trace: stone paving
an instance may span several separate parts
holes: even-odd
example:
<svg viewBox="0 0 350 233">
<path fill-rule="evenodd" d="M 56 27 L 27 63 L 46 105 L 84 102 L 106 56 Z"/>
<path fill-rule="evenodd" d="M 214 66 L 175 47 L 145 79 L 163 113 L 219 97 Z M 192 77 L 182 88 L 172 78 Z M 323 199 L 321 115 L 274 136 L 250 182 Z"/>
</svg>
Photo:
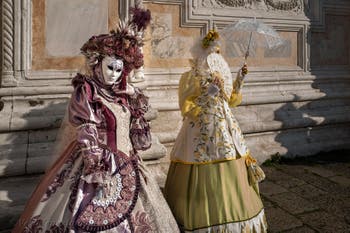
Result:
<svg viewBox="0 0 350 233">
<path fill-rule="evenodd" d="M 350 233 L 350 152 L 334 152 L 327 154 L 300 159 L 267 162 L 262 166 L 266 174 L 267 178 L 260 186 L 261 193 L 265 206 L 270 233 L 312 233 L 316 232 L 325 233 Z M 27 198 L 33 190 L 35 185 L 39 181 L 39 176 L 30 176 L 26 177 L 0 178 L 0 233 L 8 233 L 18 217 L 23 208 Z"/>
<path fill-rule="evenodd" d="M 265 181 L 261 183 L 260 188 L 261 193 L 266 209 L 267 220 L 269 225 L 269 232 L 308 233 L 318 232 L 323 233 L 346 233 L 350 232 L 350 152 L 340 152 L 343 154 L 330 153 L 311 157 L 280 162 L 264 163 L 263 168 L 267 177 Z"/>
</svg>

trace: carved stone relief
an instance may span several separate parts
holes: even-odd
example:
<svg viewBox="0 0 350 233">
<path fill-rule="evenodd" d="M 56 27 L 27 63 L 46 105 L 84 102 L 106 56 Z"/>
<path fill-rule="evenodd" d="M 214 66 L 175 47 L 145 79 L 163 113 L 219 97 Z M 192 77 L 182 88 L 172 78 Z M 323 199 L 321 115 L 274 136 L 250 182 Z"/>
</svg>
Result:
<svg viewBox="0 0 350 233">
<path fill-rule="evenodd" d="M 276 57 L 283 58 L 287 58 L 291 56 L 292 52 L 292 42 L 289 40 L 287 40 L 282 46 L 278 46 L 274 48 L 270 49 L 266 48 L 264 52 L 264 57 L 268 58 L 271 57 L 278 58 Z"/>
<path fill-rule="evenodd" d="M 13 25 L 14 21 L 13 16 L 13 2 L 10 0 L 4 0 L 2 8 L 3 12 L 3 20 L 2 24 L 3 28 L 3 68 L 4 71 L 11 70 L 13 69 L 13 49 L 14 51 L 13 44 Z"/>
<path fill-rule="evenodd" d="M 302 0 L 265 0 L 266 4 L 273 9 L 287 11 L 292 11 L 290 10 L 298 11 L 302 10 L 302 6 L 303 6 Z"/>
<path fill-rule="evenodd" d="M 15 56 L 16 58 L 15 46 L 18 41 L 16 37 L 17 36 L 16 32 L 15 23 L 16 22 L 15 15 L 16 14 L 14 0 L 5 0 L 0 3 L 1 5 L 0 12 L 1 10 L 2 17 L 0 18 L 1 22 L 1 38 L 0 43 L 1 49 L 0 53 L 1 57 L 0 61 L 1 63 L 1 71 L 0 86 L 17 86 L 17 80 L 15 76 Z"/>
<path fill-rule="evenodd" d="M 193 38 L 176 36 L 177 35 L 173 35 L 172 21 L 171 14 L 166 14 L 156 13 L 152 16 L 153 18 L 151 28 L 151 34 L 152 56 L 163 58 L 189 58 L 190 56 L 189 52 L 191 44 L 192 44 Z"/>
<path fill-rule="evenodd" d="M 301 12 L 303 9 L 303 0 L 202 0 L 201 6 L 205 7 L 224 8 L 224 7 L 243 8 L 256 10 L 277 11 L 284 11 Z"/>
</svg>

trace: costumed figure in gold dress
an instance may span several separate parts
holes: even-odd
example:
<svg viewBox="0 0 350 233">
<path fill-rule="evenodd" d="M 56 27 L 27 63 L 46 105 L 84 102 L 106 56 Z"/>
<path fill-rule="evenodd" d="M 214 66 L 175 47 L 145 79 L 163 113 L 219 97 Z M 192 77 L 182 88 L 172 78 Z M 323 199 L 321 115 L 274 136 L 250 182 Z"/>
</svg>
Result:
<svg viewBox="0 0 350 233">
<path fill-rule="evenodd" d="M 220 48 L 216 42 L 219 36 L 217 32 L 212 29 L 202 41 L 202 45 L 191 70 L 182 75 L 179 86 L 179 104 L 183 119 L 183 124 L 171 153 L 171 163 L 165 187 L 165 196 L 181 229 L 185 232 L 228 232 L 232 233 L 249 232 L 267 232 L 267 226 L 263 205 L 259 193 L 258 182 L 264 179 L 265 175 L 255 160 L 251 155 L 237 121 L 230 109 L 240 104 L 242 100 L 241 88 L 248 71 L 246 64 L 239 70 L 234 81 L 227 63 L 220 52 Z"/>
</svg>

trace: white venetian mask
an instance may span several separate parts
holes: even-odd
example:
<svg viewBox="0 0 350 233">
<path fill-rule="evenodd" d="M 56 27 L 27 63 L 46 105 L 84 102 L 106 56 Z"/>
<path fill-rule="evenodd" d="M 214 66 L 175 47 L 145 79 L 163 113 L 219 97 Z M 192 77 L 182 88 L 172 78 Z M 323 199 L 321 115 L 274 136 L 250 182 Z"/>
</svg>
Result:
<svg viewBox="0 0 350 233">
<path fill-rule="evenodd" d="M 107 56 L 103 58 L 102 63 L 102 70 L 103 76 L 105 83 L 109 85 L 118 84 L 121 80 L 121 76 L 123 69 L 123 61 L 114 57 Z"/>
</svg>

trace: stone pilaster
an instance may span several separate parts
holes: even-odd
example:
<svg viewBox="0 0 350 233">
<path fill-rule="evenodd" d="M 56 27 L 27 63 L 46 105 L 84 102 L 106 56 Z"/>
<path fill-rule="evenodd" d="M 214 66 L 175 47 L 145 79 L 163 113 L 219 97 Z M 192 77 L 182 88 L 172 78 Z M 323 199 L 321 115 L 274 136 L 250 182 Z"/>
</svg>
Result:
<svg viewBox="0 0 350 233">
<path fill-rule="evenodd" d="M 14 75 L 14 48 L 15 44 L 14 40 L 15 36 L 15 13 L 14 15 L 15 7 L 14 0 L 4 0 L 1 4 L 1 13 L 2 21 L 1 26 L 2 30 L 1 37 L 2 37 L 1 44 L 2 55 L 1 62 L 2 69 L 1 80 L 1 86 L 16 86 L 16 81 Z"/>
</svg>

